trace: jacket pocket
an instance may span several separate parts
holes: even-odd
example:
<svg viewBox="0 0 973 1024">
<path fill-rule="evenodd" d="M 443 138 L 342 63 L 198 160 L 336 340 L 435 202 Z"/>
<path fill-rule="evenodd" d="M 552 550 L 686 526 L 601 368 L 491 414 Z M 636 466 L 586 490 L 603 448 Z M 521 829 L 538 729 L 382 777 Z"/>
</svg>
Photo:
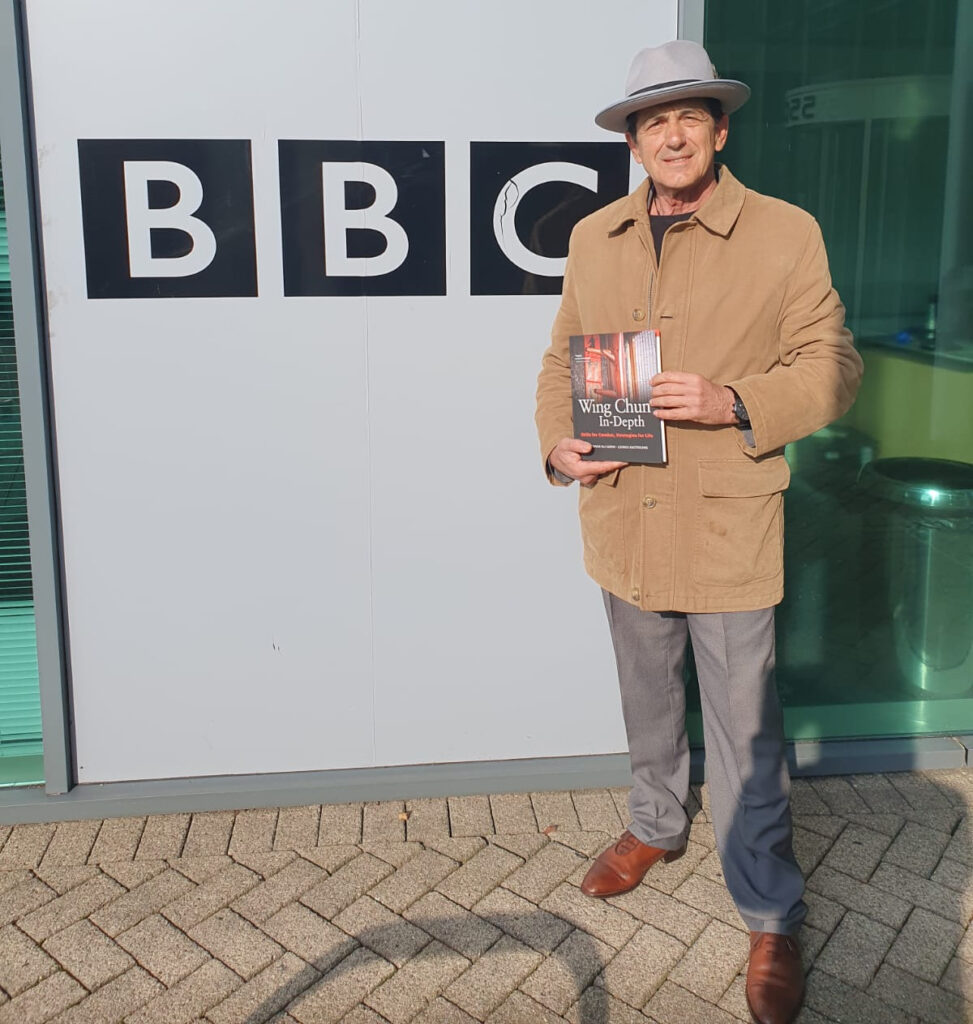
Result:
<svg viewBox="0 0 973 1024">
<path fill-rule="evenodd" d="M 775 456 L 764 461 L 736 460 L 701 460 L 698 464 L 698 494 L 694 534 L 693 575 L 696 583 L 729 587 L 777 577 L 783 570 L 783 527 L 782 494 L 789 484 L 790 472 L 784 456 Z"/>
<path fill-rule="evenodd" d="M 579 500 L 579 513 L 586 564 L 600 565 L 617 571 L 623 563 L 624 535 L 623 516 L 619 493 L 616 487 L 601 479 L 591 488 L 580 487 Z"/>
</svg>

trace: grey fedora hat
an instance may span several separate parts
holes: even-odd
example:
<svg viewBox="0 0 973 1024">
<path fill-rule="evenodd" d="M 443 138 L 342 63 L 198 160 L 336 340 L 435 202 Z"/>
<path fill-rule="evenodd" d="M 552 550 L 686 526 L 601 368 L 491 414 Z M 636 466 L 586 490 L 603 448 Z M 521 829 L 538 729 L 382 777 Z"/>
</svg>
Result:
<svg viewBox="0 0 973 1024">
<path fill-rule="evenodd" d="M 603 109 L 595 118 L 596 125 L 612 131 L 625 133 L 627 116 L 636 111 L 660 104 L 686 98 L 713 98 L 721 101 L 725 113 L 731 113 L 740 108 L 750 96 L 750 88 L 742 82 L 719 78 L 704 48 L 697 43 L 687 40 L 675 40 L 654 48 L 642 49 L 633 59 L 625 85 L 625 98 Z"/>
</svg>

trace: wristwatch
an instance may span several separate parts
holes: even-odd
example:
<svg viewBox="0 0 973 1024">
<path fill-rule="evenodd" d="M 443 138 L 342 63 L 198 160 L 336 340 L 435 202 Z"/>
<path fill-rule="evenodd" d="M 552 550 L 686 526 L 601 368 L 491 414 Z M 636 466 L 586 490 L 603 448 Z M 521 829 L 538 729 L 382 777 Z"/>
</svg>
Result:
<svg viewBox="0 0 973 1024">
<path fill-rule="evenodd" d="M 745 427 L 750 425 L 750 419 L 745 406 L 741 399 L 734 389 L 730 388 L 734 398 L 732 410 L 740 425 Z"/>
</svg>

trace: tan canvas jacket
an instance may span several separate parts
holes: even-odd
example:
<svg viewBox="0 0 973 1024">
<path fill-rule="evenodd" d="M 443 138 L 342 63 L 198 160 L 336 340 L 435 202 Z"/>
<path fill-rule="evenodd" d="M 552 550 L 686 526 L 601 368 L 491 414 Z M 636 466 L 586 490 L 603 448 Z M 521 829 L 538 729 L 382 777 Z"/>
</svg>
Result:
<svg viewBox="0 0 973 1024">
<path fill-rule="evenodd" d="M 662 368 L 696 373 L 738 391 L 752 423 L 752 448 L 737 427 L 668 422 L 666 466 L 627 466 L 580 490 L 579 502 L 586 570 L 600 586 L 643 609 L 699 612 L 749 610 L 775 605 L 783 596 L 783 493 L 791 478 L 782 448 L 840 417 L 850 407 L 859 386 L 863 366 L 844 323 L 844 308 L 831 283 L 821 232 L 812 216 L 789 204 L 748 190 L 723 166 L 715 191 L 692 217 L 667 229 L 659 271 L 647 215 L 648 179 L 639 189 L 579 222 L 572 233 L 561 303 L 538 381 L 536 419 L 544 462 L 561 437 L 573 436 L 568 342 L 571 335 L 657 328 L 661 333 Z"/>
</svg>

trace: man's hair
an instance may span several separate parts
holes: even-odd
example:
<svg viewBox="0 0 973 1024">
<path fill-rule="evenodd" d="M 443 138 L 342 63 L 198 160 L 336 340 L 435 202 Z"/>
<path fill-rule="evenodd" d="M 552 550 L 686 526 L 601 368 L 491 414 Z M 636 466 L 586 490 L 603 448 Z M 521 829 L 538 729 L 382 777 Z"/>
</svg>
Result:
<svg viewBox="0 0 973 1024">
<path fill-rule="evenodd" d="M 707 108 L 713 118 L 714 122 L 719 122 L 724 113 L 721 101 L 715 98 L 709 97 L 700 97 L 701 101 Z M 628 133 L 634 137 L 636 133 L 639 115 L 652 108 L 645 108 L 642 110 L 635 111 L 627 115 L 626 124 Z"/>
</svg>

